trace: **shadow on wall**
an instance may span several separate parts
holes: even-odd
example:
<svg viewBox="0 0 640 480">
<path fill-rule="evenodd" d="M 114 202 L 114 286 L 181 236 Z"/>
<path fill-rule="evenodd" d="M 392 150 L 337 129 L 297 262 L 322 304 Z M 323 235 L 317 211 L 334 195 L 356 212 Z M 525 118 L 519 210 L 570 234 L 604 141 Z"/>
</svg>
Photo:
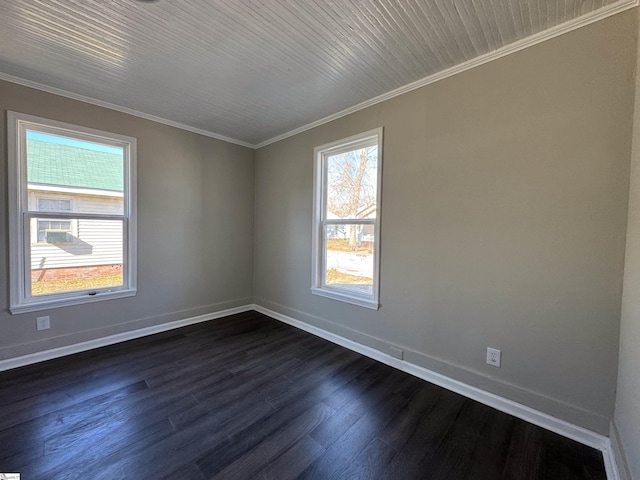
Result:
<svg viewBox="0 0 640 480">
<path fill-rule="evenodd" d="M 93 246 L 83 241 L 77 237 L 72 236 L 71 242 L 59 243 L 52 244 L 57 247 L 69 254 L 74 255 L 91 255 L 93 252 Z"/>
</svg>

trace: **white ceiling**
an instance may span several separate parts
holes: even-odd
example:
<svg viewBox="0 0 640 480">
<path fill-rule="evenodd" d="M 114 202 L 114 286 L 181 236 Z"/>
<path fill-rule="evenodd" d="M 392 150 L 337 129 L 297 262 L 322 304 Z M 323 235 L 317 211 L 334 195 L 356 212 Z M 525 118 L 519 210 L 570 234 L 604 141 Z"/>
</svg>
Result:
<svg viewBox="0 0 640 480">
<path fill-rule="evenodd" d="M 636 5 L 638 0 L 396 0 L 160 0 L 151 4 L 130 0 L 0 0 L 0 77 L 89 99 L 178 125 L 251 146 L 260 145 L 330 116 L 411 84 L 473 63 L 476 58 L 491 57 L 490 51 L 507 52 L 510 44 L 525 45 L 527 38 L 544 39 L 549 31 L 558 33 Z"/>
</svg>

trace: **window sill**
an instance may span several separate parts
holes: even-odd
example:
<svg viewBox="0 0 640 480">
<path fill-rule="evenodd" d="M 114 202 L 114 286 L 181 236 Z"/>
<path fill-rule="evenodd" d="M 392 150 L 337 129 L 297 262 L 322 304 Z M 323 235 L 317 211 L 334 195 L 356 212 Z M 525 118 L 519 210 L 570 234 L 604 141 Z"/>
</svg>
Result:
<svg viewBox="0 0 640 480">
<path fill-rule="evenodd" d="M 354 295 L 344 292 L 326 288 L 312 287 L 311 290 L 312 294 L 336 300 L 374 310 L 379 310 L 379 303 L 370 299 Z"/>
<path fill-rule="evenodd" d="M 75 305 L 90 303 L 101 301 L 135 296 L 137 292 L 136 288 L 126 290 L 98 292 L 94 294 L 85 293 L 75 296 L 60 298 L 39 300 L 28 303 L 27 302 L 20 304 L 11 306 L 10 309 L 11 314 L 19 314 Z"/>
</svg>

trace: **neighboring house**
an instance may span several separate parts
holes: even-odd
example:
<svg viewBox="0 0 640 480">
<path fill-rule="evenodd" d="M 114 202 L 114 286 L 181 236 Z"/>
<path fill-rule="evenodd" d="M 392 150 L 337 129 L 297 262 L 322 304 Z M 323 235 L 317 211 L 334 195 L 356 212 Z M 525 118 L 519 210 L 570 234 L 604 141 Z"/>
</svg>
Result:
<svg viewBox="0 0 640 480">
<path fill-rule="evenodd" d="M 360 225 L 356 230 L 356 239 L 360 245 L 360 246 L 372 248 L 374 243 L 374 231 L 375 229 L 373 225 Z M 348 226 L 344 225 L 340 226 L 329 226 L 327 230 L 327 239 L 337 239 L 348 240 L 350 235 L 350 230 Z M 356 218 L 369 218 L 367 219 L 375 218 L 376 210 L 376 203 L 374 202 L 361 208 L 356 214 Z M 327 213 L 327 219 L 337 219 L 342 218 L 329 210 Z"/>
<path fill-rule="evenodd" d="M 362 247 L 373 248 L 374 242 L 375 226 L 371 224 L 367 225 L 363 225 L 358 239 Z M 360 210 L 357 214 L 358 218 L 374 218 L 377 210 L 377 206 L 375 202 L 366 206 Z"/>
<path fill-rule="evenodd" d="M 113 153 L 32 139 L 27 139 L 28 171 L 28 200 L 30 210 L 46 212 L 72 212 L 81 214 L 102 213 L 123 213 L 123 164 L 121 155 Z M 33 220 L 31 227 L 31 265 L 33 281 L 83 276 L 89 277 L 120 273 L 123 259 L 122 224 L 117 221 L 86 219 L 64 219 L 48 218 L 44 212 L 42 217 Z"/>
</svg>

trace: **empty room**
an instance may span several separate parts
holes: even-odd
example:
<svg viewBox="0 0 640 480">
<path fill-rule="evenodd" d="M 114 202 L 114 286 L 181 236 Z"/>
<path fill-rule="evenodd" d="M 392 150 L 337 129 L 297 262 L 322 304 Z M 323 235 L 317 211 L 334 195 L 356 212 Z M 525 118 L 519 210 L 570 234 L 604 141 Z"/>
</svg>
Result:
<svg viewBox="0 0 640 480">
<path fill-rule="evenodd" d="M 19 479 L 562 479 L 640 480 L 640 9 L 638 0 L 209 0 L 2 0 L 0 10 L 0 478 Z"/>
</svg>

